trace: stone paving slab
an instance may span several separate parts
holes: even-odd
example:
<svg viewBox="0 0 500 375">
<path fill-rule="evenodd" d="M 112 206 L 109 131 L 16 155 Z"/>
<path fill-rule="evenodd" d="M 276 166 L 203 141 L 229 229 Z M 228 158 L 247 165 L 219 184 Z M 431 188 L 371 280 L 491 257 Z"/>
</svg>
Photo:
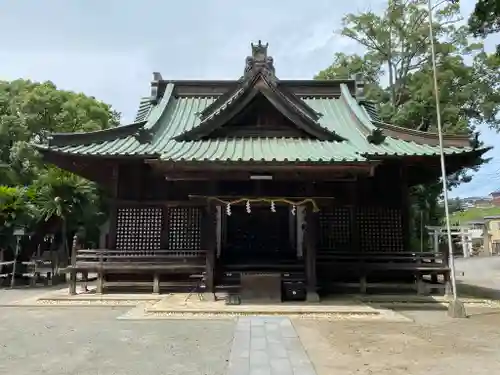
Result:
<svg viewBox="0 0 500 375">
<path fill-rule="evenodd" d="M 157 303 L 147 308 L 149 312 L 215 312 L 238 313 L 252 312 L 265 314 L 268 313 L 295 313 L 297 314 L 311 312 L 319 313 L 354 314 L 379 315 L 380 311 L 366 304 L 351 300 L 329 300 L 318 303 L 308 303 L 304 302 L 294 303 L 290 302 L 274 303 L 246 303 L 239 305 L 226 305 L 224 300 L 212 301 L 203 301 L 194 295 L 186 300 L 187 294 L 172 294 L 163 298 Z"/>
<path fill-rule="evenodd" d="M 50 290 L 39 290 L 35 289 L 29 290 L 6 290 L 2 293 L 12 295 L 11 299 L 4 298 L 0 300 L 0 306 L 5 307 L 31 307 L 70 306 L 135 306 L 142 302 L 147 302 L 151 303 L 160 301 L 166 295 L 161 295 L 137 293 L 103 294 L 101 295 L 95 294 L 95 288 L 89 288 L 88 292 L 79 291 L 76 295 L 69 295 L 67 287 L 63 288 L 59 288 Z"/>
<path fill-rule="evenodd" d="M 389 309 L 378 306 L 373 306 L 353 300 L 345 299 L 326 300 L 319 303 L 281 303 L 269 304 L 247 303 L 239 305 L 226 305 L 222 300 L 213 302 L 207 301 L 201 301 L 194 295 L 186 301 L 186 294 L 173 294 L 156 303 L 151 303 L 145 306 L 145 317 L 162 319 L 163 318 L 173 318 L 177 316 L 195 315 L 199 314 L 204 315 L 238 316 L 249 315 L 280 315 L 292 317 L 309 317 L 340 320 L 349 319 L 371 320 L 376 319 L 395 321 L 408 321 L 408 318 Z"/>
<path fill-rule="evenodd" d="M 240 317 L 237 322 L 227 371 L 226 375 L 316 375 L 313 365 L 309 359 L 291 322 L 287 317 L 261 317 Z"/>
</svg>

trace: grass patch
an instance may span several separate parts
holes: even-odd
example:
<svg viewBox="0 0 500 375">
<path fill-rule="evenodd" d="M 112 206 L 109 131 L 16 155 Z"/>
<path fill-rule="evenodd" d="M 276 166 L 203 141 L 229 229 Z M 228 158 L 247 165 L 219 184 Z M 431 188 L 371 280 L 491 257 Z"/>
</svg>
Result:
<svg viewBox="0 0 500 375">
<path fill-rule="evenodd" d="M 482 220 L 486 216 L 491 216 L 500 215 L 500 207 L 491 207 L 487 208 L 471 208 L 461 212 L 456 212 L 451 215 L 450 219 L 452 223 L 464 223 L 469 221 Z"/>
</svg>

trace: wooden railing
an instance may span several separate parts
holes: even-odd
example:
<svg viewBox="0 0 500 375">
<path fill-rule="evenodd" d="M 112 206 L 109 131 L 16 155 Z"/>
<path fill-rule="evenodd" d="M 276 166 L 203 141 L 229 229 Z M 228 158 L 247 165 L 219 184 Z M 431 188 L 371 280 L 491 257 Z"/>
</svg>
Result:
<svg viewBox="0 0 500 375">
<path fill-rule="evenodd" d="M 203 250 L 121 250 L 99 249 L 82 249 L 73 251 L 71 266 L 67 267 L 67 271 L 70 275 L 70 294 L 76 294 L 76 284 L 77 274 L 88 275 L 89 271 L 97 273 L 97 292 L 102 294 L 106 274 L 149 274 L 153 276 L 153 292 L 158 294 L 160 285 L 160 275 L 174 273 L 195 273 L 204 272 L 206 265 L 206 252 Z M 137 285 L 144 283 L 140 282 L 127 283 Z"/>
<path fill-rule="evenodd" d="M 121 250 L 99 249 L 82 249 L 76 251 L 74 262 L 71 263 L 75 266 L 90 263 L 106 263 L 106 264 L 118 262 L 120 265 L 126 262 L 140 263 L 163 264 L 186 262 L 190 260 L 205 259 L 205 250 Z"/>
<path fill-rule="evenodd" d="M 340 270 L 344 273 L 348 273 L 359 278 L 359 282 L 355 283 L 360 289 L 361 293 L 366 293 L 368 286 L 375 287 L 382 286 L 381 282 L 370 282 L 370 276 L 384 271 L 401 273 L 406 274 L 415 281 L 414 286 L 419 294 L 427 294 L 430 289 L 450 288 L 450 271 L 447 254 L 430 252 L 333 252 L 320 251 L 317 255 L 317 266 L 324 271 L 335 273 L 335 269 Z M 425 283 L 423 279 L 426 275 L 431 277 L 431 283 Z M 438 275 L 443 277 L 444 283 L 438 283 Z M 392 287 L 400 287 L 404 284 L 392 283 Z M 338 284 L 352 285 L 353 283 L 335 283 Z M 390 283 L 382 285 L 388 287 Z"/>
<path fill-rule="evenodd" d="M 448 266 L 448 260 L 446 255 L 441 253 L 437 254 L 433 252 L 333 252 L 320 251 L 317 255 L 317 259 L 318 263 L 351 263 L 355 265 L 365 265 L 369 267 L 373 266 L 383 268 L 395 268 L 399 269 L 401 266 L 406 264 L 410 268 L 427 267 L 431 268 Z"/>
</svg>

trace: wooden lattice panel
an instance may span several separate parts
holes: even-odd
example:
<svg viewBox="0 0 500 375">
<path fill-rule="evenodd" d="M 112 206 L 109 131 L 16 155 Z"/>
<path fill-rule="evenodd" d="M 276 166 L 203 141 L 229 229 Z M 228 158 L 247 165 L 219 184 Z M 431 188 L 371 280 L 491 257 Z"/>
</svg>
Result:
<svg viewBox="0 0 500 375">
<path fill-rule="evenodd" d="M 318 249 L 325 251 L 350 251 L 352 241 L 351 210 L 349 207 L 332 207 L 330 208 L 322 208 L 319 214 Z"/>
<path fill-rule="evenodd" d="M 401 211 L 397 209 L 369 207 L 358 209 L 357 216 L 358 231 L 360 238 L 360 246 L 362 251 L 375 252 L 396 252 L 404 250 L 403 232 L 402 228 Z"/>
<path fill-rule="evenodd" d="M 202 210 L 198 207 L 172 207 L 168 209 L 168 249 L 173 250 L 201 250 L 201 237 L 202 215 Z"/>
<path fill-rule="evenodd" d="M 161 248 L 161 242 L 163 223 L 163 211 L 161 208 L 151 207 L 141 208 L 118 208 L 117 213 L 116 246 L 116 250 L 156 250 Z"/>
</svg>

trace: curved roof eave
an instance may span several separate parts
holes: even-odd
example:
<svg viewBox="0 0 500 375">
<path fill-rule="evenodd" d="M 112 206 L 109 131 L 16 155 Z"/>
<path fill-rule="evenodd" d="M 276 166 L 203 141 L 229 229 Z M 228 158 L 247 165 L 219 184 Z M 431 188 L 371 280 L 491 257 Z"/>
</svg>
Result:
<svg viewBox="0 0 500 375">
<path fill-rule="evenodd" d="M 39 144 L 33 144 L 33 146 L 41 150 L 45 148 L 50 149 L 53 147 L 64 147 L 72 145 L 78 146 L 117 140 L 121 138 L 124 139 L 130 136 L 136 136 L 140 138 L 147 139 L 151 137 L 153 133 L 157 131 L 162 118 L 165 113 L 173 93 L 174 88 L 174 84 L 168 84 L 166 90 L 160 103 L 150 110 L 147 119 L 137 122 L 108 129 L 89 132 L 65 133 L 54 133 L 48 136 L 48 145 L 44 146 Z"/>
<path fill-rule="evenodd" d="M 383 133 L 385 135 L 404 141 L 415 141 L 413 142 L 433 145 L 439 145 L 439 135 L 436 133 L 426 132 L 397 126 L 377 121 L 372 121 Z M 443 147 L 461 147 L 465 148 L 471 146 L 471 140 L 469 135 L 447 134 L 443 134 Z"/>
<path fill-rule="evenodd" d="M 48 136 L 48 147 L 57 146 L 65 146 L 73 144 L 78 145 L 98 142 L 106 140 L 119 138 L 134 134 L 142 128 L 146 123 L 146 121 L 142 121 L 107 129 L 88 132 L 62 133 L 53 133 Z"/>
</svg>

